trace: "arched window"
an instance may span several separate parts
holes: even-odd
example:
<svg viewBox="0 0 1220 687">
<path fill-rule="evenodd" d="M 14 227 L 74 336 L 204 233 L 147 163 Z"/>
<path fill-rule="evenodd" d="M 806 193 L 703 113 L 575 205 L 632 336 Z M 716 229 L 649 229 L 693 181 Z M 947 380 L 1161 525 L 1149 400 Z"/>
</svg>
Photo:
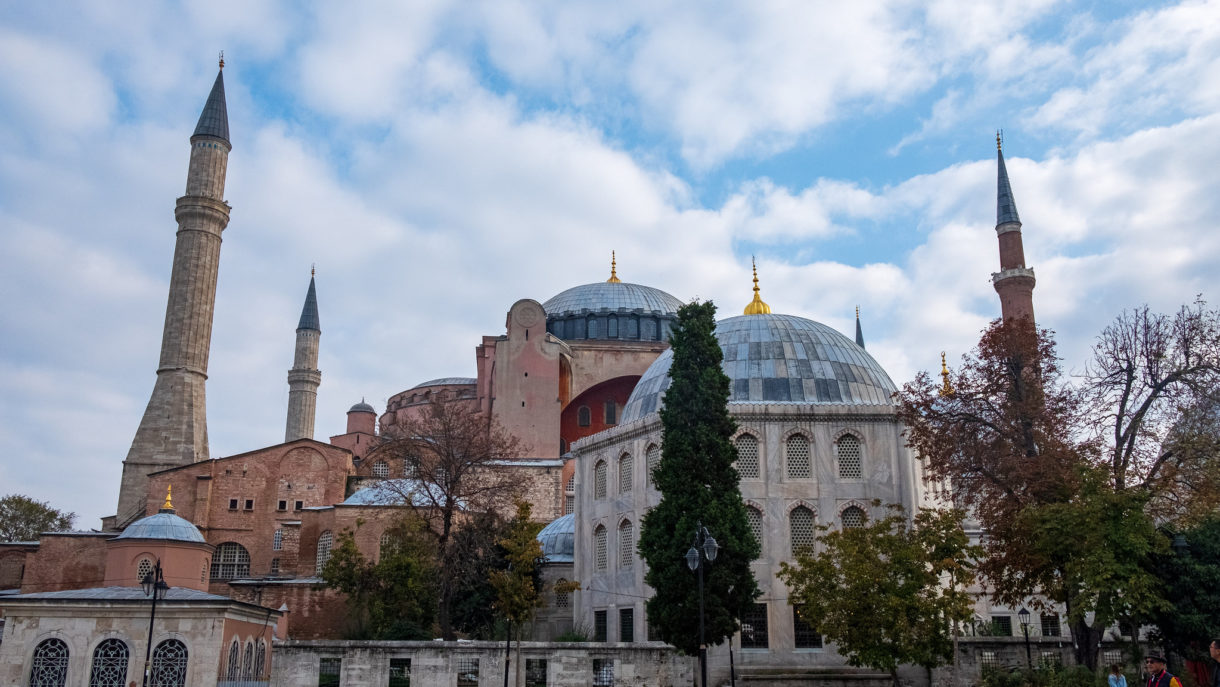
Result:
<svg viewBox="0 0 1220 687">
<path fill-rule="evenodd" d="M 595 466 L 594 474 L 595 488 L 595 498 L 605 498 L 607 495 L 607 475 L 608 467 L 606 461 L 598 461 Z"/>
<path fill-rule="evenodd" d="M 595 570 L 606 570 L 608 566 L 608 552 L 607 531 L 604 526 L 598 525 L 595 529 L 594 533 L 595 547 Z"/>
<path fill-rule="evenodd" d="M 763 515 L 760 509 L 748 505 L 746 509 L 748 523 L 751 533 L 760 546 L 760 558 L 763 544 Z"/>
<path fill-rule="evenodd" d="M 149 685 L 157 687 L 185 687 L 187 678 L 188 654 L 185 644 L 176 639 L 167 639 L 158 644 L 153 651 L 151 671 Z"/>
<path fill-rule="evenodd" d="M 862 479 L 862 465 L 861 448 L 859 440 L 853 435 L 848 434 L 839 438 L 835 445 L 839 464 L 838 472 L 841 479 Z"/>
<path fill-rule="evenodd" d="M 619 537 L 619 564 L 620 568 L 627 569 L 632 567 L 634 558 L 634 532 L 632 522 L 625 520 L 619 525 L 618 533 Z"/>
<path fill-rule="evenodd" d="M 842 511 L 841 516 L 842 527 L 846 529 L 863 527 L 866 519 L 864 511 L 860 508 L 856 506 L 850 506 Z"/>
<path fill-rule="evenodd" d="M 247 642 L 244 653 L 243 664 L 243 679 L 247 681 L 251 680 L 254 676 L 254 665 L 253 654 L 254 648 L 252 642 Z"/>
<path fill-rule="evenodd" d="M 34 649 L 29 683 L 29 687 L 63 687 L 66 682 L 69 658 L 69 652 L 67 644 L 58 638 L 48 638 L 39 643 Z"/>
<path fill-rule="evenodd" d="M 98 644 L 93 653 L 89 687 L 125 687 L 126 679 L 129 657 L 129 650 L 127 644 L 119 639 L 112 638 L 104 640 Z"/>
<path fill-rule="evenodd" d="M 587 427 L 591 425 L 591 410 L 586 406 L 580 406 L 577 411 L 578 419 L 578 425 L 581 427 Z"/>
<path fill-rule="evenodd" d="M 630 493 L 632 489 L 633 477 L 633 459 L 630 454 L 624 453 L 619 460 L 619 493 Z"/>
<path fill-rule="evenodd" d="M 389 466 L 385 461 L 379 460 L 372 465 L 372 476 L 379 478 L 387 478 L 389 475 Z"/>
<path fill-rule="evenodd" d="M 791 548 L 793 555 L 803 552 L 808 552 L 812 550 L 816 539 L 815 518 L 813 511 L 803 506 L 798 506 L 791 511 L 789 516 L 790 524 L 790 536 Z"/>
<path fill-rule="evenodd" d="M 758 441 L 756 437 L 750 434 L 742 434 L 736 439 L 735 444 L 738 452 L 737 469 L 742 479 L 760 479 L 760 467 Z"/>
<path fill-rule="evenodd" d="M 564 578 L 560 578 L 554 583 L 555 593 L 555 607 L 565 609 L 570 607 L 570 593 L 567 591 L 557 591 L 567 584 L 567 580 Z"/>
<path fill-rule="evenodd" d="M 274 551 L 278 551 L 282 550 L 283 540 L 283 533 L 282 529 L 276 529 L 273 534 L 273 544 L 272 548 Z"/>
<path fill-rule="evenodd" d="M 809 442 L 804 435 L 797 434 L 789 437 L 786 443 L 787 449 L 787 478 L 792 479 L 807 479 L 812 477 L 812 465 Z"/>
<path fill-rule="evenodd" d="M 232 642 L 229 649 L 228 655 L 226 676 L 229 681 L 234 681 L 240 678 L 240 646 L 236 637 Z"/>
<path fill-rule="evenodd" d="M 661 455 L 660 447 L 655 444 L 650 444 L 647 449 L 646 454 L 647 469 L 646 472 L 646 479 L 647 483 L 652 484 L 654 479 L 654 473 L 658 466 Z"/>
<path fill-rule="evenodd" d="M 233 542 L 226 542 L 219 545 L 213 555 L 211 570 L 211 580 L 228 580 L 249 576 L 250 570 L 250 557 L 248 551 L 240 544 Z"/>
<path fill-rule="evenodd" d="M 255 654 L 255 670 L 254 679 L 259 680 L 265 677 L 266 661 L 266 641 L 260 640 L 257 646 Z"/>
<path fill-rule="evenodd" d="M 331 531 L 325 531 L 319 536 L 317 544 L 315 574 L 320 575 L 331 554 L 331 550 L 333 543 L 333 536 Z"/>
</svg>

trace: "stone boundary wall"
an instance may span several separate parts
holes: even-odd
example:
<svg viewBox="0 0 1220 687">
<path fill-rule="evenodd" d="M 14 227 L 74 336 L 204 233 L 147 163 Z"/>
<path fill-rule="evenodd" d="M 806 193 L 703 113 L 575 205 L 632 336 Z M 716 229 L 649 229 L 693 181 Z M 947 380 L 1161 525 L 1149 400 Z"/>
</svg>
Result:
<svg viewBox="0 0 1220 687">
<path fill-rule="evenodd" d="M 377 687 L 388 685 L 391 659 L 410 659 L 411 684 L 443 687 L 456 685 L 459 671 L 468 672 L 472 661 L 477 661 L 478 687 L 498 687 L 504 684 L 505 643 L 483 641 L 310 641 L 289 640 L 274 642 L 271 687 L 294 687 L 317 684 L 322 659 L 339 659 L 340 687 Z M 648 685 L 652 687 L 673 687 L 691 685 L 696 665 L 693 658 L 682 656 L 671 648 L 657 643 L 580 643 L 522 642 L 520 652 L 522 684 L 527 660 L 546 660 L 547 687 L 585 687 L 594 684 L 594 662 L 604 671 L 609 667 L 612 675 L 608 685 Z M 509 685 L 514 684 L 518 658 L 514 643 Z"/>
</svg>

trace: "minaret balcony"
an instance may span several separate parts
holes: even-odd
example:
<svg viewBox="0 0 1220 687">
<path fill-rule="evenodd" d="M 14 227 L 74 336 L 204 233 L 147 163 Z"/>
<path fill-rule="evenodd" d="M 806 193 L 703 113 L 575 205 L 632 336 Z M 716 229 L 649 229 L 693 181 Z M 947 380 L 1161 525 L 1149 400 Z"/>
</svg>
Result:
<svg viewBox="0 0 1220 687">
<path fill-rule="evenodd" d="M 1018 267 L 1004 270 L 991 274 L 993 283 L 997 284 L 1003 281 L 1014 278 L 1027 278 L 1031 280 L 1036 280 L 1033 268 Z"/>
</svg>

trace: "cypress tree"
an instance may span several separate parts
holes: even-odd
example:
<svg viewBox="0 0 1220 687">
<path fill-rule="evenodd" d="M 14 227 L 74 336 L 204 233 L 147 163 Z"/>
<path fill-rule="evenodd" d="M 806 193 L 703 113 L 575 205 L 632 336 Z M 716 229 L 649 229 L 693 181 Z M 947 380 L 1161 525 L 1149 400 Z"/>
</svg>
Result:
<svg viewBox="0 0 1220 687">
<path fill-rule="evenodd" d="M 735 468 L 736 450 L 731 439 L 737 425 L 727 411 L 730 381 L 721 369 L 722 351 L 714 335 L 716 306 L 710 302 L 694 303 L 681 307 L 670 340 L 673 358 L 669 374 L 672 380 L 660 412 L 663 429 L 662 456 L 652 478 L 661 495 L 660 503 L 643 518 L 638 550 L 647 564 L 646 581 L 656 592 L 646 605 L 650 624 L 659 631 L 661 639 L 690 655 L 698 654 L 699 605 L 696 573 L 689 568 L 683 556 L 693 544 L 700 521 L 721 547 L 715 562 L 704 561 L 704 596 L 705 634 L 708 645 L 716 645 L 736 632 L 742 612 L 760 593 L 749 566 L 761 551 L 749 528 L 746 509 L 739 490 L 739 476 Z"/>
</svg>

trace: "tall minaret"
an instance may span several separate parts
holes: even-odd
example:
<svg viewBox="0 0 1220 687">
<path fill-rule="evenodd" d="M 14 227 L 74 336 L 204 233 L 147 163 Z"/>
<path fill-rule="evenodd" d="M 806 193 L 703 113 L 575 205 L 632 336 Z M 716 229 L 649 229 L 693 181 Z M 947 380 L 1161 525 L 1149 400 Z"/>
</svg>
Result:
<svg viewBox="0 0 1220 687">
<path fill-rule="evenodd" d="M 115 524 L 120 528 L 145 513 L 147 473 L 209 459 L 205 390 L 222 232 L 229 221 L 230 206 L 223 199 L 230 144 L 223 78 L 223 56 L 219 71 L 190 141 L 191 149 L 185 195 L 177 199 L 175 214 L 178 226 L 160 358 L 154 389 L 124 464 Z"/>
<path fill-rule="evenodd" d="M 313 269 L 311 278 L 297 330 L 293 369 L 288 372 L 289 396 L 285 438 L 286 442 L 304 438 L 312 439 L 314 434 L 317 389 L 320 384 L 321 374 L 317 368 L 319 347 L 320 327 Z"/>
<path fill-rule="evenodd" d="M 1002 135 L 997 133 L 998 180 L 997 201 L 997 220 L 996 231 L 998 236 L 1001 271 L 992 274 L 993 285 L 1000 298 L 1003 320 L 1027 318 L 1032 322 L 1034 317 L 1032 294 L 1036 282 L 1033 269 L 1025 266 L 1020 222 L 1007 173 L 1002 148 Z"/>
</svg>

